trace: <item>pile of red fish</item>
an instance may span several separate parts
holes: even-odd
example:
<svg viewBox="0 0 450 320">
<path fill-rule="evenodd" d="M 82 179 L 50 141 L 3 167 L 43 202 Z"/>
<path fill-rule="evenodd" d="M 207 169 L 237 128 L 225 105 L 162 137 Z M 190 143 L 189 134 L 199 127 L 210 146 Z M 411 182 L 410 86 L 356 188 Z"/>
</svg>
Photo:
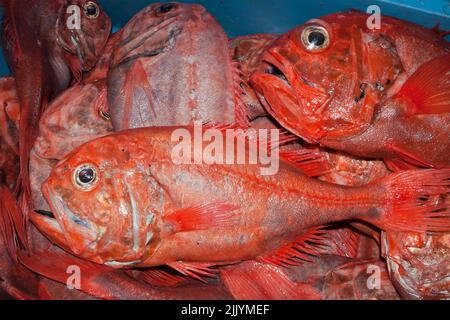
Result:
<svg viewBox="0 0 450 320">
<path fill-rule="evenodd" d="M 142 10 L 119 31 L 110 35 L 111 21 L 95 1 L 70 0 L 79 11 L 78 28 L 68 25 L 78 11 L 59 0 L 5 0 L 2 35 L 4 52 L 13 76 L 0 80 L 0 299 L 446 299 L 450 298 L 450 43 L 443 38 L 449 33 L 382 16 L 380 28 L 367 29 L 367 15 L 359 12 L 338 13 L 314 19 L 282 35 L 252 35 L 229 40 L 219 23 L 200 5 L 174 3 L 154 4 Z M 195 136 L 195 123 L 219 133 L 279 129 L 279 170 L 271 176 L 260 173 L 263 164 L 199 163 L 173 163 L 172 152 L 179 142 L 171 138 L 176 129 Z M 265 144 L 249 134 L 242 139 L 251 156 L 250 143 Z"/>
</svg>

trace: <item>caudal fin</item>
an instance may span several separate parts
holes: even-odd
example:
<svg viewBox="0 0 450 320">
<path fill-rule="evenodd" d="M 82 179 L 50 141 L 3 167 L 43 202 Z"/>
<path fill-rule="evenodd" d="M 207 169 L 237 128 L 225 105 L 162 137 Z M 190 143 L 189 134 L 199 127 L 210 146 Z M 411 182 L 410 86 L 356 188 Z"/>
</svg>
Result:
<svg viewBox="0 0 450 320">
<path fill-rule="evenodd" d="M 408 108 L 407 113 L 411 115 L 420 114 L 437 114 L 450 112 L 450 54 L 445 54 L 426 63 L 419 68 L 406 82 L 396 96 L 407 101 Z"/>
<path fill-rule="evenodd" d="M 407 171 L 392 175 L 387 178 L 382 182 L 385 186 L 385 192 L 386 202 L 383 213 L 375 213 L 376 217 L 372 217 L 366 220 L 376 225 L 385 230 L 400 231 L 427 232 L 446 232 L 450 231 L 450 169 L 435 170 L 434 169 L 420 170 Z"/>
</svg>

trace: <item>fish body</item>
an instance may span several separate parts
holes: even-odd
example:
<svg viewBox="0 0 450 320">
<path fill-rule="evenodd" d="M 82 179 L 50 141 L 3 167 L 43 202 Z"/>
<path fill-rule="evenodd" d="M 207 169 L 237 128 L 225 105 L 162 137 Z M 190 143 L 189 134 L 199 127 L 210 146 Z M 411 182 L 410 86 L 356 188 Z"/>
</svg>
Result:
<svg viewBox="0 0 450 320">
<path fill-rule="evenodd" d="M 448 167 L 449 161 L 450 62 L 449 45 L 442 33 L 390 17 L 381 16 L 381 28 L 370 30 L 367 26 L 368 15 L 358 12 L 334 14 L 310 21 L 281 36 L 265 53 L 263 59 L 266 65 L 252 77 L 252 84 L 269 113 L 284 127 L 309 142 L 349 153 L 361 157 L 394 160 L 398 159 L 411 165 L 426 167 Z"/>
<path fill-rule="evenodd" d="M 435 208 L 432 203 L 422 203 L 417 199 L 422 193 L 439 194 L 447 192 L 448 170 L 414 171 L 392 176 L 377 183 L 355 188 L 333 185 L 303 175 L 297 168 L 281 161 L 278 173 L 273 176 L 261 176 L 261 165 L 173 164 L 172 153 L 178 142 L 171 139 L 174 127 L 137 129 L 104 137 L 83 145 L 58 164 L 41 189 L 50 206 L 52 214 L 48 216 L 36 214 L 32 216 L 33 221 L 52 241 L 84 258 L 114 267 L 143 267 L 169 265 L 181 269 L 180 262 L 220 264 L 253 259 L 273 252 L 272 261 L 283 260 L 276 254 L 278 249 L 291 245 L 311 228 L 337 221 L 362 218 L 383 228 L 438 231 L 450 228 L 445 221 L 449 208 Z M 432 210 L 442 210 L 437 219 L 431 220 Z M 407 223 L 401 219 L 407 207 L 409 219 Z M 188 133 L 194 134 L 192 127 L 184 127 Z"/>
<path fill-rule="evenodd" d="M 88 71 L 94 66 L 109 36 L 111 28 L 111 21 L 95 1 L 88 1 L 76 0 L 72 1 L 58 0 L 29 1 L 23 0 L 7 0 L 2 3 L 4 10 L 2 32 L 3 47 L 6 60 L 16 80 L 18 97 L 20 102 L 20 159 L 21 181 L 26 207 L 29 205 L 29 196 L 30 190 L 28 174 L 29 155 L 35 139 L 38 133 L 38 123 L 41 114 L 50 100 L 70 85 L 73 79 L 80 80 L 83 71 Z M 78 20 L 78 24 L 70 28 L 68 22 Z M 79 16 L 76 9 L 70 5 L 76 5 L 79 10 Z"/>
<path fill-rule="evenodd" d="M 108 102 L 115 130 L 155 126 L 188 125 L 197 121 L 229 124 L 236 122 L 236 88 L 239 84 L 236 80 L 237 75 L 231 60 L 227 37 L 224 31 L 212 15 L 199 5 L 175 3 L 154 4 L 141 11 L 120 32 L 119 39 L 112 52 L 112 59 L 108 75 Z"/>
</svg>

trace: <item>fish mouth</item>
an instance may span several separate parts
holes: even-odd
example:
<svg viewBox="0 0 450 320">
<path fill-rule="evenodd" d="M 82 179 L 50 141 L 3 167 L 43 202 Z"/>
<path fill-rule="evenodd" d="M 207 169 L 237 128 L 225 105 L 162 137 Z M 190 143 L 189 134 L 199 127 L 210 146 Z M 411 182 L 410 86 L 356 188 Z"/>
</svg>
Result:
<svg viewBox="0 0 450 320">
<path fill-rule="evenodd" d="M 43 210 L 35 210 L 34 212 L 42 216 L 54 219 L 56 219 L 53 213 L 49 211 Z"/>
<path fill-rule="evenodd" d="M 114 53 L 112 66 L 117 67 L 142 57 L 153 57 L 157 56 L 175 45 L 177 36 L 182 33 L 183 27 L 177 25 L 173 26 L 174 22 L 176 22 L 177 16 L 175 15 L 162 20 L 162 21 L 152 26 L 144 33 L 134 38 L 128 38 L 118 45 L 119 50 Z M 163 32 L 168 32 L 168 35 L 164 41 L 157 41 L 157 43 L 151 45 L 149 49 L 143 48 L 149 39 Z M 142 51 L 137 49 L 142 48 Z M 171 30 L 168 29 L 172 26 Z"/>
<path fill-rule="evenodd" d="M 292 90 L 293 87 L 290 81 L 286 71 L 281 62 L 280 64 L 276 59 L 271 57 L 270 55 L 266 55 L 266 56 L 263 61 L 265 72 L 265 74 L 268 74 L 282 81 L 288 88 Z"/>
<path fill-rule="evenodd" d="M 82 253 L 88 248 L 96 244 L 98 240 L 97 237 L 98 233 L 96 228 L 88 221 L 82 219 L 75 215 L 59 196 L 53 192 L 46 182 L 42 189 L 45 198 L 49 205 L 51 211 L 43 210 L 36 210 L 32 215 L 32 221 L 37 225 L 40 230 L 60 246 L 64 248 L 70 248 L 71 251 L 78 255 Z M 70 241 L 73 239 L 78 239 L 75 241 Z"/>
<path fill-rule="evenodd" d="M 68 244 L 65 236 L 64 231 L 59 223 L 56 219 L 52 212 L 47 211 L 43 210 L 36 210 L 30 213 L 30 219 L 35 226 L 45 235 L 53 242 L 63 249 L 68 249 Z"/>
</svg>

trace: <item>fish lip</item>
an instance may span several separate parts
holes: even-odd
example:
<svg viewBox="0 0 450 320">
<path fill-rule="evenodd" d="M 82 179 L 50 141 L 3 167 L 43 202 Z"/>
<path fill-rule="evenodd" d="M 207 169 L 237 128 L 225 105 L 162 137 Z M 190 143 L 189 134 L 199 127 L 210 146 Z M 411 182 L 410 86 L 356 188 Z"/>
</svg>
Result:
<svg viewBox="0 0 450 320">
<path fill-rule="evenodd" d="M 265 74 L 267 74 L 277 78 L 281 80 L 292 90 L 293 88 L 292 83 L 290 79 L 289 74 L 281 61 L 278 61 L 272 54 L 268 53 L 263 56 L 262 62 L 268 66 L 274 68 L 279 71 L 282 75 L 277 75 L 266 71 Z"/>
<path fill-rule="evenodd" d="M 63 248 L 63 249 L 68 248 L 68 245 L 63 228 L 61 226 L 56 219 L 40 214 L 36 212 L 31 212 L 29 217 L 31 222 L 46 236 L 53 242 Z"/>
<path fill-rule="evenodd" d="M 134 38 L 126 39 L 120 43 L 118 47 L 123 48 L 131 43 L 136 42 L 136 44 L 134 44 L 122 54 L 119 50 L 119 55 L 114 54 L 112 64 L 112 68 L 117 67 L 129 61 L 144 55 L 142 54 L 137 54 L 129 57 L 130 53 L 142 46 L 149 38 L 171 26 L 173 22 L 176 22 L 177 15 L 173 15 L 168 17 L 155 25 L 151 26 L 145 33 Z M 174 30 L 170 31 L 167 41 L 163 43 L 161 47 L 151 51 L 154 52 L 158 51 L 158 54 L 164 52 L 170 42 L 175 42 L 178 35 L 182 32 L 183 28 L 182 26 L 175 26 Z"/>
<path fill-rule="evenodd" d="M 92 244 L 97 242 L 98 231 L 90 229 L 95 235 L 91 236 L 94 240 L 87 241 L 84 247 L 84 250 L 79 250 L 73 246 L 73 243 L 69 237 L 69 232 L 66 231 L 65 224 L 62 218 L 64 216 L 66 216 L 66 212 L 63 211 L 62 207 L 64 207 L 61 200 L 54 194 L 49 185 L 48 180 L 44 184 L 42 188 L 42 192 L 50 207 L 51 211 L 55 218 L 53 219 L 49 217 L 43 216 L 46 222 L 52 221 L 53 224 L 55 220 L 59 226 L 67 247 L 71 248 L 71 251 L 78 255 L 82 254 L 88 247 L 92 246 Z M 37 212 L 36 215 L 41 216 Z M 83 236 L 81 233 L 80 231 L 80 235 Z"/>
<path fill-rule="evenodd" d="M 56 219 L 53 213 L 49 211 L 43 210 L 34 210 L 34 212 L 42 216 L 44 216 L 49 218 Z"/>
</svg>

